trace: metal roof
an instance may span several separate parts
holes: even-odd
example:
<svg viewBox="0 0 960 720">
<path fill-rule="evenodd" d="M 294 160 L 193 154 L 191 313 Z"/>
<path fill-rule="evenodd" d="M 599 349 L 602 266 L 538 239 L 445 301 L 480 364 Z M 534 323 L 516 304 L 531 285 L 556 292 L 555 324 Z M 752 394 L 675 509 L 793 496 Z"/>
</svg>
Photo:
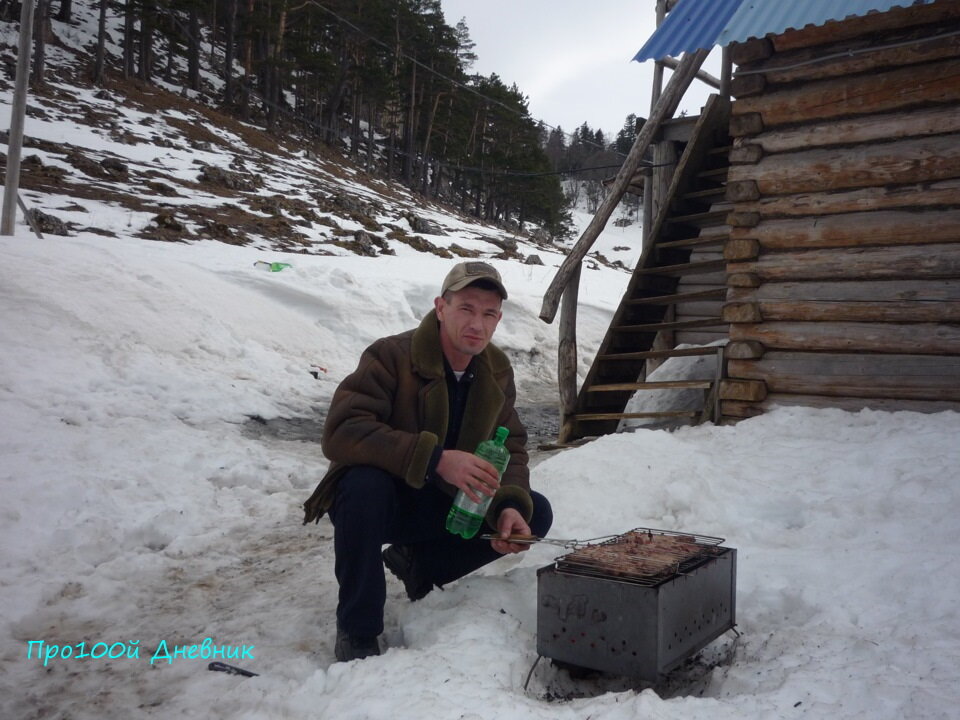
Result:
<svg viewBox="0 0 960 720">
<path fill-rule="evenodd" d="M 716 45 L 724 45 L 791 29 L 822 25 L 829 21 L 861 16 L 874 12 L 884 12 L 894 7 L 905 7 L 917 4 L 931 4 L 937 0 L 804 0 L 800 2 L 777 0 L 681 0 L 633 59 L 641 62 L 648 59 L 657 59 Z"/>
</svg>

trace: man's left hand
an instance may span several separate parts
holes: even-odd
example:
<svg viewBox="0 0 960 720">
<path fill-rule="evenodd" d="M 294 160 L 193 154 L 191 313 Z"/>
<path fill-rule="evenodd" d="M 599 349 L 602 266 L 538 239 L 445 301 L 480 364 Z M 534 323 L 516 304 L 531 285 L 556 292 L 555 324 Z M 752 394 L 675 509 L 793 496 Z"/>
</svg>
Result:
<svg viewBox="0 0 960 720">
<path fill-rule="evenodd" d="M 500 513 L 497 524 L 498 535 L 502 538 L 507 538 L 513 535 L 531 535 L 531 530 L 521 515 L 515 508 L 506 508 Z M 491 540 L 492 548 L 502 554 L 509 554 L 522 552 L 529 549 L 529 544 L 523 543 L 512 543 L 502 539 Z"/>
</svg>

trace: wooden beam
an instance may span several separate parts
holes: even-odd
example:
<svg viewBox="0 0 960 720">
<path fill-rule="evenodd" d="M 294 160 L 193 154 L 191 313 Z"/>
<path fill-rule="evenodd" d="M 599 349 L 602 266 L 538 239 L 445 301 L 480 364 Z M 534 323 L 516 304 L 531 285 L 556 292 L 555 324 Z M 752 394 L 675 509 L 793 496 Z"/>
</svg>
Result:
<svg viewBox="0 0 960 720">
<path fill-rule="evenodd" d="M 960 17 L 960 6 L 950 2 L 938 2 L 933 4 L 911 7 L 895 7 L 883 13 L 870 13 L 842 22 L 830 22 L 822 26 L 787 30 L 771 38 L 776 51 L 780 52 L 815 45 L 821 45 L 827 42 L 838 42 L 874 34 L 925 24 L 938 24 Z"/>
<path fill-rule="evenodd" d="M 732 118 L 758 113 L 761 117 L 764 128 L 847 116 L 892 111 L 937 104 L 953 104 L 960 100 L 960 59 L 954 59 L 887 71 L 800 84 L 789 89 L 738 99 L 734 104 Z"/>
<path fill-rule="evenodd" d="M 960 134 L 947 135 L 906 139 L 893 143 L 882 143 L 859 146 L 855 153 L 843 148 L 819 149 L 766 157 L 754 165 L 731 165 L 728 175 L 728 183 L 753 180 L 763 196 L 792 194 L 815 191 L 848 189 L 896 184 L 928 182 L 960 178 Z M 960 100 L 960 69 L 958 69 L 957 86 Z"/>
<path fill-rule="evenodd" d="M 558 368 L 558 379 L 561 421 L 558 442 L 565 442 L 573 432 L 573 424 L 570 417 L 576 410 L 577 394 L 577 349 L 576 326 L 578 296 L 582 265 L 578 264 L 563 294 L 559 327 Z"/>
<path fill-rule="evenodd" d="M 800 193 L 784 196 L 765 197 L 753 202 L 738 203 L 739 210 L 754 214 L 757 218 L 756 226 L 762 218 L 773 216 L 786 217 L 821 215 L 861 211 L 903 208 L 916 209 L 931 207 L 960 205 L 960 178 L 930 183 L 898 184 L 845 191 Z M 735 230 L 730 236 L 737 235 Z"/>
<path fill-rule="evenodd" d="M 685 54 L 678 68 L 671 78 L 665 90 L 652 109 L 650 117 L 644 124 L 607 194 L 590 223 L 561 265 L 545 294 L 540 316 L 543 321 L 550 323 L 554 320 L 563 290 L 570 281 L 575 267 L 579 265 L 605 226 L 613 211 L 619 203 L 637 168 L 643 155 L 663 121 L 673 115 L 683 95 L 708 54 L 709 50 L 700 50 Z"/>
<path fill-rule="evenodd" d="M 902 324 L 898 323 L 768 321 L 757 324 L 731 324 L 729 333 L 731 341 L 754 341 L 762 343 L 769 350 L 797 350 L 827 352 L 844 351 L 853 353 L 864 352 L 887 354 L 943 355 L 960 354 L 960 326 L 935 323 Z"/>
<path fill-rule="evenodd" d="M 817 408 L 834 408 L 849 411 L 857 411 L 867 408 L 884 411 L 908 411 L 926 413 L 935 413 L 947 411 L 960 411 L 960 404 L 956 401 L 898 399 L 893 398 L 845 397 L 805 394 L 781 393 L 769 393 L 765 399 L 757 403 L 746 403 L 738 401 L 728 401 L 722 404 L 722 414 L 740 417 L 752 417 L 779 406 L 799 406 Z"/>
<path fill-rule="evenodd" d="M 893 28 L 894 35 L 881 36 L 865 33 L 857 37 L 826 45 L 821 44 L 779 53 L 764 61 L 754 63 L 749 68 L 747 77 L 762 77 L 771 85 L 811 81 L 878 71 L 884 68 L 908 66 L 956 57 L 956 36 L 939 37 L 957 29 L 956 19 L 951 23 L 944 23 L 926 30 L 923 35 L 916 31 L 908 38 L 901 28 Z"/>
<path fill-rule="evenodd" d="M 698 70 L 695 77 L 711 87 L 719 90 L 721 86 L 721 80 L 702 70 Z M 664 65 L 674 71 L 678 69 L 679 65 L 679 61 L 673 57 L 667 56 L 660 60 Z"/>
<path fill-rule="evenodd" d="M 836 145 L 850 145 L 881 141 L 891 141 L 907 138 L 960 132 L 960 115 L 955 106 L 917 109 L 906 112 L 875 114 L 848 119 L 806 123 L 795 128 L 779 129 L 761 133 L 750 138 L 748 147 L 759 146 L 765 155 Z"/>
<path fill-rule="evenodd" d="M 802 352 L 767 352 L 761 360 L 728 360 L 728 373 L 733 378 L 744 378 L 765 383 L 769 392 L 776 392 L 835 396 L 903 398 L 960 401 L 960 357 L 900 355 L 874 355 L 862 353 L 841 354 Z"/>
<path fill-rule="evenodd" d="M 725 248 L 725 257 L 729 260 L 750 259 L 749 251 L 754 246 L 753 256 L 759 255 L 759 249 L 780 251 L 785 250 L 806 250 L 816 248 L 832 248 L 898 245 L 912 245 L 960 242 L 960 210 L 933 209 L 926 211 L 909 211 L 897 210 L 850 213 L 812 218 L 764 219 L 753 228 L 732 230 Z M 740 243 L 749 243 L 738 256 L 734 255 Z"/>
<path fill-rule="evenodd" d="M 596 385 L 586 388 L 590 392 L 616 392 L 646 390 L 677 389 L 709 389 L 711 385 L 711 380 L 674 380 L 672 381 L 640 382 L 634 383 L 615 383 Z"/>
<path fill-rule="evenodd" d="M 761 255 L 756 261 L 729 263 L 727 267 L 728 276 L 744 274 L 754 275 L 762 281 L 817 280 L 838 280 L 853 279 L 866 280 L 938 278 L 949 279 L 960 277 L 960 243 L 917 246 L 899 246 L 872 248 L 810 250 L 802 253 L 773 253 Z"/>
<path fill-rule="evenodd" d="M 748 305 L 757 307 L 757 312 L 766 321 L 833 322 L 878 322 L 907 323 L 925 322 L 930 323 L 960 323 L 960 301 L 948 302 L 920 302 L 910 301 L 888 302 L 854 302 L 792 301 L 767 301 Z M 729 319 L 725 310 L 724 319 Z"/>
<path fill-rule="evenodd" d="M 771 303 L 798 301 L 809 301 L 858 304 L 863 303 L 885 303 L 914 302 L 918 307 L 943 302 L 951 303 L 960 301 L 960 279 L 916 280 L 873 280 L 861 279 L 818 282 L 769 282 L 755 288 L 730 288 L 727 292 L 727 301 Z"/>
<path fill-rule="evenodd" d="M 764 399 L 767 394 L 767 388 L 765 383 L 761 380 L 726 379 L 721 381 L 720 386 L 719 395 L 722 400 L 738 400 L 756 402 Z M 729 362 L 728 364 L 728 374 L 729 372 Z"/>
</svg>

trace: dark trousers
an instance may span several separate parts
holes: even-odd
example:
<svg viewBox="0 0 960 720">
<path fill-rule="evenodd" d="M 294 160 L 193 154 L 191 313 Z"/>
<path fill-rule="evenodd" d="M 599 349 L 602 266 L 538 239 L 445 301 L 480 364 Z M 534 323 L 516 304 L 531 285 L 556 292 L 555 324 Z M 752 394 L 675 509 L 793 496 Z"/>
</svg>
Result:
<svg viewBox="0 0 960 720">
<path fill-rule="evenodd" d="M 417 490 L 383 470 L 370 466 L 354 466 L 338 481 L 337 494 L 329 514 L 334 525 L 335 574 L 339 584 L 338 626 L 350 635 L 375 636 L 383 633 L 383 612 L 386 596 L 386 585 L 381 553 L 382 545 L 392 543 L 410 546 L 418 566 L 435 585 L 440 586 L 455 580 L 502 556 L 491 547 L 490 541 L 478 539 L 480 534 L 490 530 L 482 528 L 477 537 L 467 541 L 446 531 L 445 522 L 452 498 L 431 485 Z M 535 507 L 530 524 L 533 535 L 544 536 L 549 531 L 553 517 L 549 501 L 538 492 L 530 492 Z"/>
</svg>

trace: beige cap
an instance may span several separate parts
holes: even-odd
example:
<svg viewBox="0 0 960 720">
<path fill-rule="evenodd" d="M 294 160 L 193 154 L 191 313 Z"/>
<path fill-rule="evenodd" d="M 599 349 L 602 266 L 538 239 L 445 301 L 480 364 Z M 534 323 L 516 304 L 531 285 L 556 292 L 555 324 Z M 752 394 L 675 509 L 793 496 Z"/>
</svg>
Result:
<svg viewBox="0 0 960 720">
<path fill-rule="evenodd" d="M 494 267 L 486 263 L 477 261 L 470 261 L 457 264 L 449 272 L 443 282 L 441 295 L 449 291 L 458 291 L 478 281 L 486 281 L 495 285 L 502 299 L 506 300 L 508 296 L 500 275 Z"/>
</svg>

